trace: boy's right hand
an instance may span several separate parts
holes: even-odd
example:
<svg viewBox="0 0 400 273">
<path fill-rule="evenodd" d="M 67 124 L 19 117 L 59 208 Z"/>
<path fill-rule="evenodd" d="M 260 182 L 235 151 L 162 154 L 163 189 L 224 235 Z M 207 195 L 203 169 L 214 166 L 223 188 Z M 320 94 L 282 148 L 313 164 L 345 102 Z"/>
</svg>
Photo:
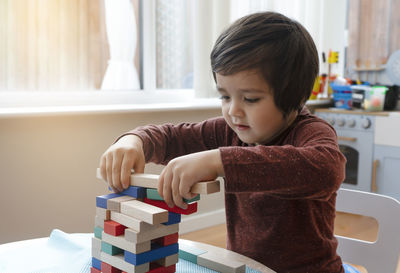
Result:
<svg viewBox="0 0 400 273">
<path fill-rule="evenodd" d="M 137 135 L 127 135 L 122 137 L 115 143 L 109 147 L 101 157 L 100 162 L 100 169 L 101 175 L 109 184 L 112 189 L 117 192 L 122 191 L 130 186 L 130 181 L 131 169 L 133 168 L 136 173 L 143 173 L 145 165 L 145 158 L 143 150 L 143 142 Z"/>
</svg>

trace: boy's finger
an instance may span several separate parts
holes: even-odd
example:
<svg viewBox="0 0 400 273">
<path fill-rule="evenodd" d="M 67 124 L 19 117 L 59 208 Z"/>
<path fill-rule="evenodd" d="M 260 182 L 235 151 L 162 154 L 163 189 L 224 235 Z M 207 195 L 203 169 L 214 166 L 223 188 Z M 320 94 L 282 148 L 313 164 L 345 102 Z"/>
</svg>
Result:
<svg viewBox="0 0 400 273">
<path fill-rule="evenodd" d="M 131 170 L 133 163 L 133 159 L 128 157 L 125 155 L 122 161 L 121 170 L 121 180 L 122 186 L 125 190 L 126 189 L 130 186 L 130 182 Z"/>
<path fill-rule="evenodd" d="M 121 183 L 121 170 L 122 158 L 115 154 L 114 155 L 112 167 L 112 174 L 113 184 L 115 188 L 119 191 L 123 191 L 123 189 Z"/>
<path fill-rule="evenodd" d="M 180 181 L 179 177 L 174 178 L 172 185 L 172 193 L 174 204 L 179 207 L 183 209 L 186 209 L 187 205 L 183 202 L 182 196 L 180 195 L 179 190 L 180 184 L 182 184 L 182 181 Z"/>
<path fill-rule="evenodd" d="M 163 191 L 163 196 L 164 200 L 168 206 L 172 208 L 173 207 L 172 192 L 171 186 L 173 177 L 171 173 L 167 171 L 164 176 Z"/>
</svg>

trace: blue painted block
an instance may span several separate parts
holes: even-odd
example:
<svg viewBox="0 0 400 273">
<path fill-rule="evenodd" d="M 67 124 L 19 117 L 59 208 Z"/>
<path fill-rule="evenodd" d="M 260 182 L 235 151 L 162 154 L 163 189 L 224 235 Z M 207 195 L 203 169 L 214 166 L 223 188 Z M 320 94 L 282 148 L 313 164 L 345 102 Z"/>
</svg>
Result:
<svg viewBox="0 0 400 273">
<path fill-rule="evenodd" d="M 162 223 L 165 225 L 170 225 L 174 224 L 182 222 L 181 221 L 181 214 L 170 212 L 168 212 L 168 222 Z"/>
<path fill-rule="evenodd" d="M 131 186 L 129 188 L 119 193 L 119 194 L 123 195 L 127 195 L 136 198 L 145 198 L 146 196 L 146 188 L 143 187 Z M 112 190 L 111 187 L 109 187 L 107 188 L 111 191 Z"/>
<path fill-rule="evenodd" d="M 124 260 L 134 265 L 138 265 L 153 261 L 178 253 L 179 249 L 179 246 L 177 242 L 176 244 L 174 244 L 162 247 L 156 244 L 152 244 L 152 249 L 149 251 L 143 253 L 137 254 L 135 254 L 125 250 L 124 253 Z"/>
<path fill-rule="evenodd" d="M 110 193 L 110 194 L 99 196 L 96 197 L 96 206 L 99 207 L 106 209 L 107 209 L 107 200 L 113 198 L 118 197 L 123 195 L 115 193 Z"/>
<path fill-rule="evenodd" d="M 95 269 L 101 270 L 101 261 L 93 257 L 92 258 L 92 267 L 97 268 Z"/>
</svg>

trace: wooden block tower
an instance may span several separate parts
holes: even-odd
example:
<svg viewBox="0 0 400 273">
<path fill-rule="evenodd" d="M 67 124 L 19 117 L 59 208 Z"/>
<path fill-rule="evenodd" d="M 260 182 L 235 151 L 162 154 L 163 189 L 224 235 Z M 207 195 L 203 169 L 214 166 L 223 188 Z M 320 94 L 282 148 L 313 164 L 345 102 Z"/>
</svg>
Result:
<svg viewBox="0 0 400 273">
<path fill-rule="evenodd" d="M 191 200 L 184 200 L 188 205 L 187 209 L 182 209 L 178 207 L 169 208 L 157 192 L 158 176 L 147 174 L 133 174 L 131 178 L 131 186 L 126 190 L 120 193 L 112 193 L 96 197 L 96 210 L 94 234 L 92 241 L 92 262 L 91 273 L 101 272 L 105 273 L 112 272 L 143 273 L 141 272 L 162 273 L 175 272 L 179 249 L 178 243 L 179 231 L 179 224 L 181 220 L 181 214 L 187 215 L 197 212 L 197 202 L 200 198 L 199 194 Z M 191 189 L 191 193 L 208 194 L 220 191 L 219 181 L 200 182 Z M 102 179 L 98 169 L 97 178 Z"/>
</svg>

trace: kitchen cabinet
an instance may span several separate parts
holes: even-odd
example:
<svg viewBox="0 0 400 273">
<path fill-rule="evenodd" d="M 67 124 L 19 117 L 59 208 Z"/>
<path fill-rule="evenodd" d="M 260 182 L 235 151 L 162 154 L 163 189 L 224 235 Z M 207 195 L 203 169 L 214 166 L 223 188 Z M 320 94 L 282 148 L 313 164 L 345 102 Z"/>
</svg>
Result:
<svg viewBox="0 0 400 273">
<path fill-rule="evenodd" d="M 376 166 L 376 192 L 393 197 L 400 201 L 400 147 L 383 145 L 375 145 L 374 152 L 374 163 L 378 163 Z"/>
</svg>

